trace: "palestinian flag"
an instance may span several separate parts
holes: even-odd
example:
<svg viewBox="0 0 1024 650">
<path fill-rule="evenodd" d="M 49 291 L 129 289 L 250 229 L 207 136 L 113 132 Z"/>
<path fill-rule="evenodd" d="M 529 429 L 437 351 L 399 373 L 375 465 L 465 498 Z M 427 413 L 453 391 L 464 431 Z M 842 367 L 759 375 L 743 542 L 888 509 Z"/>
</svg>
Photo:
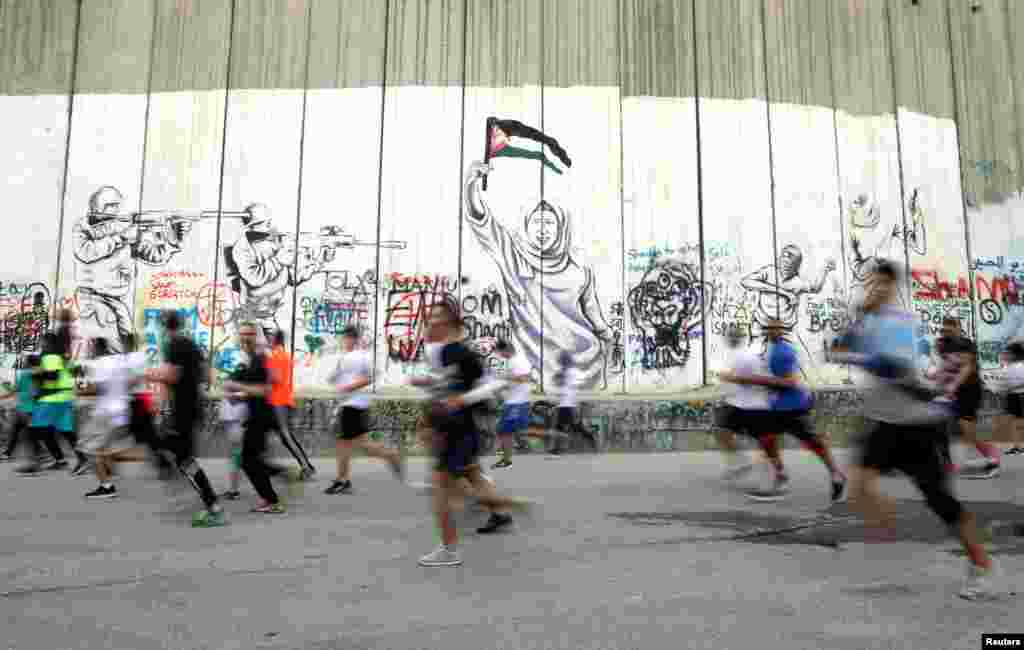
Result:
<svg viewBox="0 0 1024 650">
<path fill-rule="evenodd" d="M 505 157 L 537 160 L 557 174 L 563 174 L 563 169 L 571 166 L 571 161 L 563 147 L 553 138 L 534 128 L 514 120 L 503 120 L 492 117 L 487 119 L 487 139 L 485 157 L 485 164 L 492 158 Z M 532 140 L 546 146 L 562 165 L 562 167 L 549 159 L 543 150 L 533 150 L 522 148 L 513 144 L 515 138 Z"/>
</svg>

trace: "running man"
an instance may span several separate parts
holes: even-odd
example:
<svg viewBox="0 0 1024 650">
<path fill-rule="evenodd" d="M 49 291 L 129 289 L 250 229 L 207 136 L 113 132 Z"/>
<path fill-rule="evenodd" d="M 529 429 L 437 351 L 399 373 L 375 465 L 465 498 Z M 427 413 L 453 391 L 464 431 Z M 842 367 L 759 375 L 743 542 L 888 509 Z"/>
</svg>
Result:
<svg viewBox="0 0 1024 650">
<path fill-rule="evenodd" d="M 204 510 L 194 515 L 192 525 L 196 527 L 209 527 L 222 526 L 226 523 L 222 509 L 205 472 L 199 465 L 194 455 L 196 430 L 200 417 L 200 384 L 202 377 L 202 353 L 192 340 L 181 331 L 181 319 L 175 311 L 169 310 L 163 314 L 163 324 L 167 340 L 163 364 L 157 368 L 145 371 L 145 378 L 152 382 L 162 384 L 168 388 L 170 403 L 170 413 L 157 444 L 158 452 L 169 456 L 180 473 L 198 493 L 204 505 Z"/>
<path fill-rule="evenodd" d="M 898 470 L 906 474 L 922 493 L 929 508 L 949 526 L 955 529 L 968 558 L 967 580 L 959 596 L 968 599 L 980 599 L 992 594 L 993 563 L 980 540 L 975 518 L 954 496 L 945 470 L 942 450 L 946 438 L 944 428 L 951 415 L 948 406 L 934 401 L 937 391 L 921 383 L 915 361 L 914 317 L 899 306 L 898 288 L 903 283 L 898 267 L 889 261 L 879 259 L 867 283 L 862 320 L 834 345 L 832 357 L 834 362 L 856 364 L 868 371 L 864 415 L 871 422 L 853 473 L 850 504 L 863 515 L 868 525 L 878 530 L 892 529 L 893 502 L 878 491 L 881 473 Z"/>
<path fill-rule="evenodd" d="M 2 399 L 15 398 L 15 415 L 10 430 L 6 448 L 0 455 L 0 462 L 13 460 L 18 444 L 23 437 L 27 436 L 33 448 L 33 456 L 38 456 L 41 452 L 40 443 L 29 431 L 36 395 L 36 390 L 31 371 L 39 365 L 39 358 L 35 355 L 24 355 L 18 359 L 14 390 L 0 397 Z"/>
<path fill-rule="evenodd" d="M 356 446 L 363 449 L 369 456 L 387 460 L 398 479 L 404 482 L 404 470 L 400 452 L 369 439 L 368 411 L 369 397 L 365 390 L 371 385 L 372 361 L 368 351 L 357 349 L 360 331 L 354 326 L 348 326 L 343 331 L 341 337 L 342 354 L 335 369 L 330 376 L 330 382 L 336 385 L 338 393 L 344 397 L 345 401 L 338 415 L 336 448 L 337 462 L 337 477 L 325 491 L 326 494 L 339 494 L 351 491 L 351 457 Z"/>
<path fill-rule="evenodd" d="M 456 307 L 446 301 L 434 305 L 430 312 L 427 339 L 441 345 L 434 370 L 444 375 L 447 395 L 435 400 L 431 412 L 431 426 L 438 438 L 435 449 L 437 460 L 434 475 L 434 509 L 437 524 L 441 534 L 441 544 L 436 550 L 420 559 L 419 564 L 426 567 L 456 566 L 462 564 L 456 548 L 457 532 L 451 516 L 453 500 L 466 494 L 459 479 L 468 479 L 477 498 L 491 513 L 489 521 L 478 533 L 492 533 L 507 527 L 513 520 L 504 510 L 524 506 L 522 501 L 496 495 L 491 485 L 482 476 L 478 460 L 481 440 L 474 413 L 479 403 L 488 398 L 499 384 L 484 381 L 484 369 L 478 356 L 462 341 L 464 325 Z M 415 378 L 410 382 L 418 386 L 429 386 L 434 382 L 429 378 Z"/>
<path fill-rule="evenodd" d="M 726 468 L 722 477 L 727 480 L 734 480 L 748 473 L 754 467 L 749 458 L 741 458 L 736 440 L 736 434 L 746 434 L 759 440 L 760 430 L 767 419 L 769 407 L 769 393 L 764 387 L 750 384 L 737 383 L 728 391 L 723 404 L 715 413 L 715 424 L 720 428 L 716 435 L 726 461 Z M 731 383 L 737 378 L 768 375 L 768 369 L 762 357 L 744 344 L 748 341 L 747 327 L 738 323 L 731 323 L 725 331 L 726 346 L 732 351 L 731 369 L 719 374 L 720 381 Z M 778 457 L 771 459 L 777 473 L 784 474 Z"/>
<path fill-rule="evenodd" d="M 144 430 L 133 430 L 131 425 L 139 423 L 133 417 L 132 409 L 133 405 L 132 392 L 136 384 L 142 379 L 145 367 L 145 358 L 134 354 L 134 338 L 128 333 L 119 347 L 132 354 L 115 354 L 106 340 L 102 338 L 96 339 L 93 344 L 94 361 L 89 364 L 90 376 L 89 388 L 98 398 L 91 418 L 83 429 L 81 448 L 83 452 L 91 456 L 94 460 L 99 486 L 83 496 L 88 499 L 109 499 L 119 496 L 112 480 L 114 463 L 122 462 L 138 462 L 145 459 L 145 448 L 138 442 L 149 434 Z M 136 439 L 126 444 L 133 433 Z"/>
<path fill-rule="evenodd" d="M 78 437 L 75 431 L 75 414 L 74 410 L 75 382 L 62 351 L 59 336 L 51 331 L 43 335 L 43 352 L 39 367 L 32 372 L 38 383 L 38 394 L 30 426 L 37 439 L 45 443 L 54 459 L 49 469 L 62 469 L 68 467 L 57 439 L 57 433 L 68 441 L 78 460 L 72 471 L 73 476 L 83 476 L 88 469 L 88 461 L 84 454 L 77 449 Z M 25 476 L 38 475 L 43 469 L 38 458 L 30 464 L 15 471 L 20 475 Z"/>
<path fill-rule="evenodd" d="M 983 458 L 982 464 L 967 464 L 960 470 L 964 478 L 987 479 L 998 475 L 1000 467 L 1000 456 L 998 447 L 989 443 L 979 441 L 977 435 L 977 414 L 981 401 L 983 391 L 977 363 L 977 351 L 973 342 L 963 335 L 959 319 L 947 316 L 943 319 L 941 335 L 935 344 L 941 360 L 939 367 L 929 370 L 929 378 L 938 381 L 945 393 L 937 399 L 951 403 L 957 415 L 959 435 L 967 444 L 973 446 Z"/>
<path fill-rule="evenodd" d="M 831 500 L 835 502 L 841 499 L 847 480 L 835 462 L 826 439 L 813 431 L 813 425 L 810 413 L 813 403 L 811 392 L 803 382 L 796 349 L 785 340 L 786 327 L 780 319 L 767 319 L 763 325 L 769 345 L 766 356 L 768 376 L 731 377 L 732 383 L 764 386 L 772 389 L 769 398 L 769 419 L 766 425 L 773 432 L 791 434 L 822 460 L 829 472 L 831 488 Z M 782 467 L 781 454 L 775 446 L 780 442 L 777 437 L 768 447 L 769 457 L 776 463 L 777 473 L 772 488 L 753 490 L 747 495 L 752 499 L 760 501 L 777 501 L 782 499 L 788 491 L 788 477 Z"/>
<path fill-rule="evenodd" d="M 246 403 L 246 416 L 243 427 L 241 468 L 252 484 L 260 500 L 250 511 L 263 514 L 277 514 L 285 512 L 285 507 L 272 485 L 271 476 L 280 473 L 278 469 L 268 464 L 265 457 L 268 449 L 267 439 L 269 431 L 275 426 L 275 416 L 268 399 L 272 386 L 263 347 L 257 340 L 258 335 L 255 323 L 245 322 L 239 326 L 240 347 L 249 359 L 248 364 L 238 370 L 235 379 L 225 382 L 224 389 L 242 397 Z M 289 479 L 298 480 L 297 473 Z"/>
<path fill-rule="evenodd" d="M 556 412 L 555 431 L 554 441 L 549 453 L 556 457 L 562 455 L 562 445 L 570 440 L 572 432 L 577 429 L 579 373 L 575 367 L 572 356 L 569 352 L 562 351 L 559 356 L 559 369 L 553 378 L 553 383 L 559 400 Z M 582 431 L 583 435 L 587 438 L 594 450 L 598 448 L 596 436 L 592 432 Z"/>
<path fill-rule="evenodd" d="M 503 340 L 498 342 L 495 348 L 496 354 L 507 362 L 507 369 L 501 381 L 507 391 L 501 416 L 497 425 L 497 435 L 499 440 L 498 461 L 492 465 L 492 469 L 511 467 L 513 440 L 529 428 L 529 399 L 532 368 L 525 357 L 516 353 L 514 346 Z"/>
<path fill-rule="evenodd" d="M 294 435 L 290 427 L 291 414 L 295 406 L 293 383 L 293 360 L 285 346 L 285 334 L 281 329 L 274 333 L 270 354 L 266 357 L 273 384 L 268 400 L 275 415 L 275 427 L 283 445 L 296 460 L 301 468 L 303 478 L 312 478 L 316 471 L 300 442 Z"/>
</svg>

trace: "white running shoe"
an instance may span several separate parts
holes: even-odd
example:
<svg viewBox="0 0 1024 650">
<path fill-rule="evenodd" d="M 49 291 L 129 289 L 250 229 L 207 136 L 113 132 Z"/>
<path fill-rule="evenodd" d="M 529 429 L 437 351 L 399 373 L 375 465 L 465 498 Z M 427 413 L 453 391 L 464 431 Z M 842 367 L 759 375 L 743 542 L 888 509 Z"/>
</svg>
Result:
<svg viewBox="0 0 1024 650">
<path fill-rule="evenodd" d="M 462 564 L 461 559 L 456 551 L 450 550 L 442 544 L 433 552 L 420 558 L 418 564 L 424 567 L 440 567 L 457 566 Z"/>
<path fill-rule="evenodd" d="M 987 569 L 983 569 L 969 562 L 967 568 L 967 573 L 963 587 L 959 593 L 959 596 L 967 600 L 984 600 L 993 598 L 996 594 L 994 586 L 994 581 L 996 572 L 996 568 L 994 562 L 991 568 Z"/>
</svg>

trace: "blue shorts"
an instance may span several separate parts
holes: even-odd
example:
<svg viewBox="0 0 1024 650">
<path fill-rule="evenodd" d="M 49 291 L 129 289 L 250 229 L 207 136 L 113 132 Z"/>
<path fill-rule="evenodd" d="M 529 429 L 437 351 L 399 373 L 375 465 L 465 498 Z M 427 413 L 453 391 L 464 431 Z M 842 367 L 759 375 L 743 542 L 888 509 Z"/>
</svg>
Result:
<svg viewBox="0 0 1024 650">
<path fill-rule="evenodd" d="M 59 432 L 74 432 L 74 420 L 75 416 L 73 400 L 63 402 L 37 402 L 32 413 L 31 428 L 52 428 Z"/>
<path fill-rule="evenodd" d="M 436 461 L 435 470 L 446 473 L 456 478 L 466 476 L 468 470 L 477 467 L 480 448 L 480 435 L 474 432 L 465 433 L 458 435 L 444 434 L 436 451 Z"/>
<path fill-rule="evenodd" d="M 519 403 L 517 404 L 506 404 L 496 429 L 498 434 L 512 434 L 521 432 L 525 430 L 529 427 L 529 403 Z"/>
</svg>

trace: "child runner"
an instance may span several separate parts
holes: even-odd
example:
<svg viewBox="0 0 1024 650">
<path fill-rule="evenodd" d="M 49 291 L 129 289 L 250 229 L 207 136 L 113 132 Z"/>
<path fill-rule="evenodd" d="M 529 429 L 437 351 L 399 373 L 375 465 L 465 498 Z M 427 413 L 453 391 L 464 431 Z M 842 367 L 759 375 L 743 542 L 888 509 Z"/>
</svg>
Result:
<svg viewBox="0 0 1024 650">
<path fill-rule="evenodd" d="M 479 501 L 491 511 L 490 521 L 477 532 L 492 533 L 508 525 L 513 521 L 503 510 L 525 505 L 521 501 L 496 495 L 489 483 L 482 478 L 478 461 L 480 446 L 480 433 L 475 421 L 475 407 L 495 390 L 496 384 L 483 381 L 484 371 L 479 357 L 462 342 L 463 323 L 455 306 L 446 301 L 434 305 L 430 312 L 427 338 L 430 342 L 442 344 L 434 370 L 445 377 L 446 394 L 433 403 L 431 415 L 432 427 L 439 437 L 436 449 L 437 462 L 434 475 L 434 507 L 437 524 L 441 534 L 441 544 L 435 551 L 419 559 L 420 566 L 434 567 L 460 565 L 461 560 L 456 549 L 457 531 L 451 518 L 451 500 L 464 494 L 458 480 L 464 477 L 470 482 Z M 429 378 L 414 378 L 411 383 L 421 386 L 431 385 Z"/>
<path fill-rule="evenodd" d="M 223 499 L 236 500 L 240 498 L 241 459 L 244 421 L 247 417 L 247 409 L 243 394 L 235 391 L 225 390 L 220 406 L 220 413 L 227 437 L 231 445 L 229 456 L 229 489 L 222 494 Z M 229 377 L 233 381 L 238 381 L 240 376 L 238 369 Z"/>
<path fill-rule="evenodd" d="M 515 348 L 506 341 L 499 341 L 495 348 L 496 354 L 508 363 L 503 383 L 507 391 L 502 413 L 497 426 L 497 432 L 500 446 L 498 451 L 499 459 L 491 469 L 510 467 L 511 461 L 513 441 L 516 436 L 526 431 L 529 425 L 529 408 L 530 376 L 532 369 L 524 356 L 516 354 Z"/>
<path fill-rule="evenodd" d="M 346 399 L 338 415 L 336 448 L 337 460 L 337 477 L 325 491 L 326 494 L 338 494 L 351 491 L 351 457 L 356 446 L 366 452 L 369 456 L 387 460 L 399 481 L 405 480 L 401 455 L 398 450 L 390 449 L 379 443 L 369 440 L 368 411 L 369 397 L 365 390 L 371 385 L 372 363 L 369 353 L 357 348 L 360 330 L 352 325 L 344 329 L 341 335 L 342 354 L 329 380 L 337 386 L 337 391 Z"/>
</svg>

